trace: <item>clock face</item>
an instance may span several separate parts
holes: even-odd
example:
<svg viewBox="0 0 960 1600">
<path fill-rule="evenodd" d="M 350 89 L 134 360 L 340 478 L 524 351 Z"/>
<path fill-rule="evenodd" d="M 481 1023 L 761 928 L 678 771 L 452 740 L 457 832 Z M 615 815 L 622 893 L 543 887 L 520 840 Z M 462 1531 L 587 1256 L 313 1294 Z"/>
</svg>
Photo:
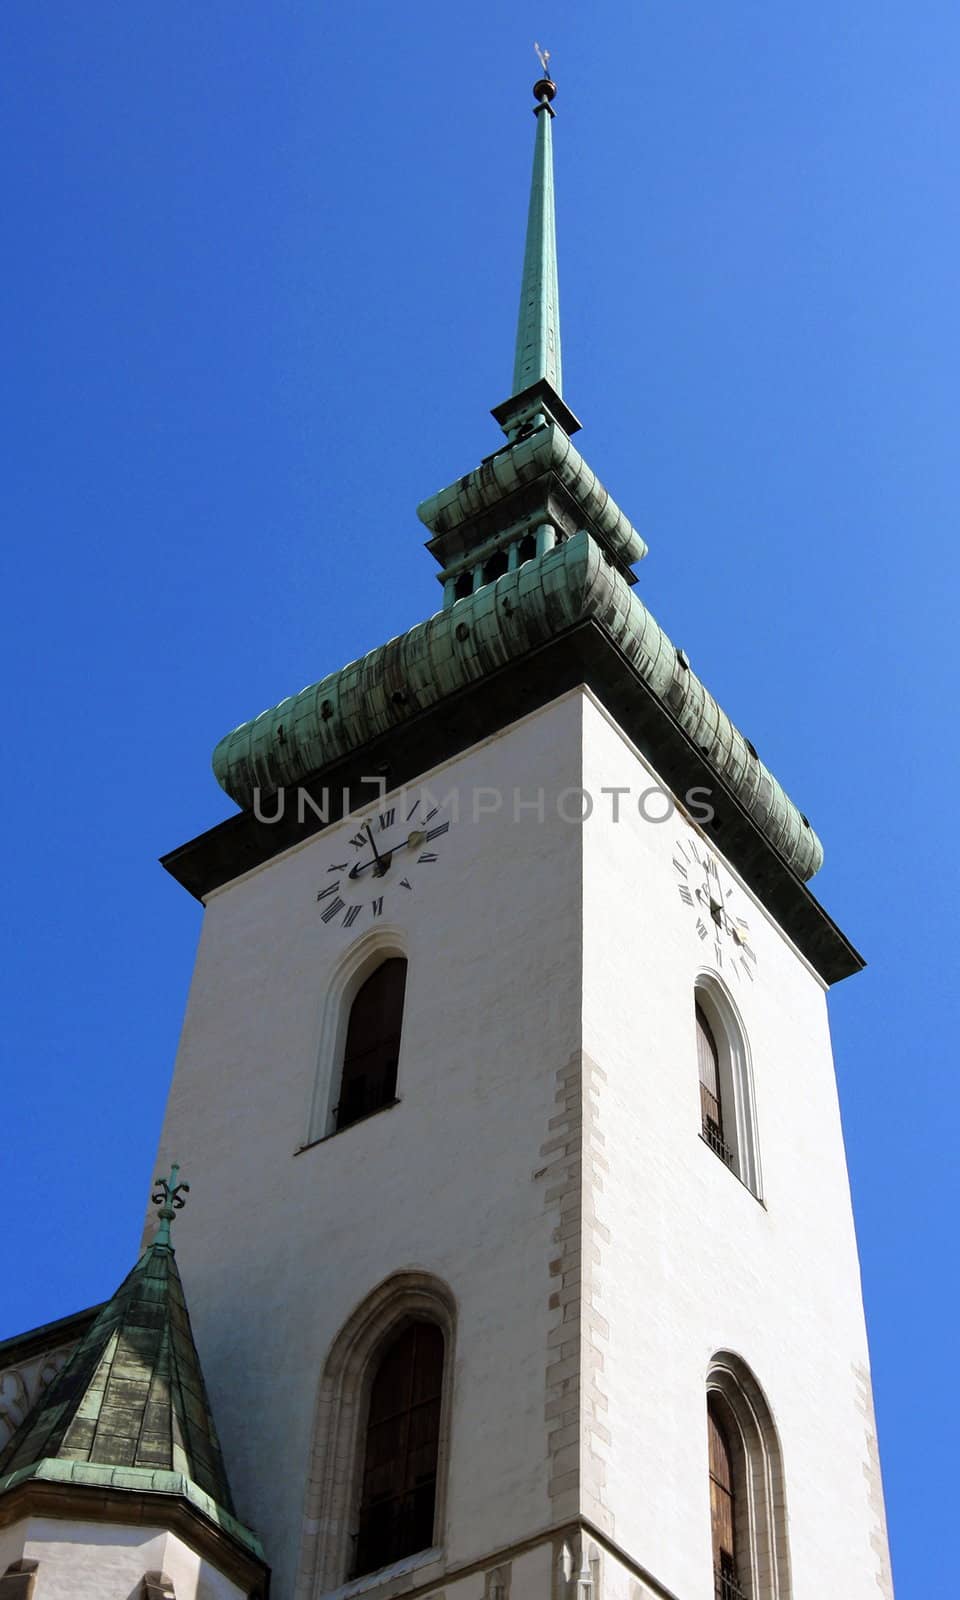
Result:
<svg viewBox="0 0 960 1600">
<path fill-rule="evenodd" d="M 702 943 L 712 939 L 714 961 L 718 968 L 748 981 L 754 981 L 757 958 L 750 942 L 749 924 L 740 911 L 740 901 L 733 883 L 704 845 L 697 839 L 686 839 L 675 843 L 673 861 L 680 898 L 696 915 L 696 931 Z"/>
<path fill-rule="evenodd" d="M 356 831 L 337 848 L 337 859 L 328 865 L 316 895 L 321 921 L 328 926 L 360 930 L 384 917 L 397 914 L 408 896 L 415 894 L 419 875 L 434 866 L 451 825 L 431 800 L 404 795 L 401 803 L 385 802 L 381 808 L 364 819 L 357 819 Z"/>
</svg>

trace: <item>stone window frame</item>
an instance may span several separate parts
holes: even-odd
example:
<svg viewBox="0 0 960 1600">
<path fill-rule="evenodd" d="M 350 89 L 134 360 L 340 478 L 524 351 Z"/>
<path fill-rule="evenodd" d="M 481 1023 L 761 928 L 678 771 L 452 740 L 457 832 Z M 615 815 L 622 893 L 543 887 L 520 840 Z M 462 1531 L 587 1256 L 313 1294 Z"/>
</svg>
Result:
<svg viewBox="0 0 960 1600">
<path fill-rule="evenodd" d="M 425 1271 L 414 1269 L 393 1273 L 359 1303 L 331 1346 L 319 1381 L 295 1600 L 316 1600 L 347 1583 L 352 1554 L 351 1534 L 359 1502 L 370 1388 L 382 1353 L 396 1333 L 413 1320 L 428 1320 L 440 1328 L 445 1342 L 438 1454 L 433 1552 L 443 1543 L 453 1395 L 457 1312 L 453 1293 L 443 1281 Z M 405 1559 L 415 1563 L 423 1559 L 423 1552 Z"/>
<path fill-rule="evenodd" d="M 705 1391 L 724 1428 L 731 1451 L 735 1493 L 735 1530 L 739 1580 L 748 1600 L 791 1600 L 792 1592 L 788 1542 L 784 1470 L 779 1436 L 770 1406 L 756 1378 L 742 1358 L 729 1351 L 720 1351 L 710 1360 Z"/>
<path fill-rule="evenodd" d="M 759 1149 L 753 1064 L 746 1031 L 739 1010 L 725 985 L 714 972 L 704 969 L 697 975 L 694 986 L 694 1003 L 702 1011 L 710 1027 L 718 1054 L 718 1074 L 725 1143 L 732 1152 L 734 1160 L 731 1170 L 759 1201 L 763 1203 L 762 1176 Z"/>
<path fill-rule="evenodd" d="M 392 924 L 364 933 L 342 953 L 329 979 L 320 1011 L 319 1028 L 305 1139 L 301 1149 L 326 1139 L 337 1132 L 334 1112 L 338 1102 L 348 1026 L 353 1001 L 365 981 L 382 962 L 392 957 L 399 957 L 407 961 L 407 993 L 405 999 L 405 1015 L 409 998 L 411 967 L 410 956 L 402 931 Z M 397 1099 L 402 1081 L 404 1045 L 402 1032 L 397 1079 Z"/>
</svg>

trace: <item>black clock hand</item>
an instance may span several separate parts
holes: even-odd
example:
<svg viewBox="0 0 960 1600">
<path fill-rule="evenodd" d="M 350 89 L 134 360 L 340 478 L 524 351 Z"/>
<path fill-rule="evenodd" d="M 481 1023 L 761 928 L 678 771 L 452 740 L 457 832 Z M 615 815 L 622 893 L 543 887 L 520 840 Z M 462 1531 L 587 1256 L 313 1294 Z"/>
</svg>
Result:
<svg viewBox="0 0 960 1600">
<path fill-rule="evenodd" d="M 415 829 L 384 852 L 383 856 L 379 855 L 369 824 L 366 824 L 366 829 L 374 854 L 374 859 L 356 863 L 349 870 L 348 876 L 352 879 L 356 879 L 370 867 L 379 868 L 378 876 L 382 876 L 391 865 L 393 856 L 398 850 L 404 847 L 410 850 L 420 849 L 429 836 L 423 829 Z"/>
<path fill-rule="evenodd" d="M 368 869 L 377 867 L 377 858 L 373 858 L 363 861 L 357 862 L 349 869 L 348 876 L 350 880 L 356 880 L 365 873 Z"/>
<path fill-rule="evenodd" d="M 378 852 L 370 823 L 366 822 L 366 831 L 374 854 L 377 871 L 377 875 L 382 876 L 389 865 L 390 859 L 388 856 L 385 863 Z"/>
<path fill-rule="evenodd" d="M 349 870 L 348 876 L 352 881 L 357 879 L 371 867 L 376 877 L 383 877 L 391 866 L 393 851 L 386 852 L 382 857 L 377 850 L 371 838 L 374 851 L 374 858 L 355 863 Z"/>
</svg>

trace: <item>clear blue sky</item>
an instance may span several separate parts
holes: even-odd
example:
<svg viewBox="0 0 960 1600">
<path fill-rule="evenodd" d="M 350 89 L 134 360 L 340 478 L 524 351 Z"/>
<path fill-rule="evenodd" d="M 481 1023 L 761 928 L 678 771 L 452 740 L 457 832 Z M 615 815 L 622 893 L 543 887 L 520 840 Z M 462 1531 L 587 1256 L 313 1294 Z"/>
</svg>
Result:
<svg viewBox="0 0 960 1600">
<path fill-rule="evenodd" d="M 429 614 L 440 601 L 414 505 L 497 445 L 488 407 L 507 395 L 531 147 L 535 36 L 554 49 L 565 390 L 588 458 L 651 544 L 639 592 L 823 835 L 827 858 L 815 890 L 871 963 L 833 995 L 832 1014 L 871 1336 L 898 1600 L 956 1594 L 955 1201 L 958 875 L 956 718 L 960 16 L 955 0 L 812 0 L 802 8 L 764 3 L 382 3 L 5 0 L 2 19 L 3 317 L 6 858 L 3 1335 L 108 1295 L 133 1259 L 201 913 L 155 858 L 232 810 L 210 776 L 209 752 L 225 729 Z"/>
</svg>

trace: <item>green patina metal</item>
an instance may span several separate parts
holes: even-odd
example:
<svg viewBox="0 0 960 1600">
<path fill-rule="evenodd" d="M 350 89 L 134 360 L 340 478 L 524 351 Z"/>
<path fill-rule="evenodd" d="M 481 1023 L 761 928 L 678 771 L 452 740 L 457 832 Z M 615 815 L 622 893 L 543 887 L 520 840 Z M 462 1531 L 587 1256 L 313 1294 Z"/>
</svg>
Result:
<svg viewBox="0 0 960 1600">
<path fill-rule="evenodd" d="M 257 789 L 266 795 L 298 782 L 412 717 L 587 619 L 594 621 L 630 661 L 791 868 L 806 880 L 822 863 L 822 848 L 815 833 L 589 533 L 582 531 L 430 619 L 237 728 L 217 745 L 212 763 L 219 782 L 241 807 L 252 807 Z"/>
<path fill-rule="evenodd" d="M 180 1169 L 178 1163 L 172 1163 L 169 1179 L 158 1177 L 155 1181 L 155 1191 L 152 1197 L 152 1203 L 158 1207 L 159 1228 L 153 1242 L 155 1248 L 172 1248 L 170 1228 L 177 1211 L 183 1209 L 185 1202 L 183 1196 L 189 1192 L 189 1184 L 177 1181 Z"/>
<path fill-rule="evenodd" d="M 519 394 L 541 379 L 545 380 L 562 396 L 562 369 L 559 318 L 559 301 L 552 138 L 551 126 L 554 114 L 551 104 L 557 87 L 545 76 L 535 87 L 537 127 L 520 298 L 513 378 L 513 393 Z"/>
<path fill-rule="evenodd" d="M 567 535 L 587 528 L 624 571 L 645 557 L 648 547 L 563 430 L 552 418 L 421 504 L 416 513 L 434 535 L 427 545 L 442 566 L 442 582 L 500 543 L 521 538 L 525 532 L 546 522 Z"/>
<path fill-rule="evenodd" d="M 551 123 L 556 86 L 546 75 L 535 87 L 537 128 L 512 396 L 493 411 L 509 442 L 470 472 L 419 505 L 418 515 L 433 534 L 427 546 L 440 565 L 445 610 L 235 729 L 217 744 L 212 761 L 219 784 L 243 808 L 252 808 L 257 792 L 267 795 L 316 776 L 322 769 L 587 620 L 596 624 L 628 661 L 677 726 L 791 869 L 804 880 L 814 875 L 823 859 L 816 834 L 636 596 L 631 566 L 646 555 L 646 544 L 569 440 L 579 423 L 562 399 Z"/>
<path fill-rule="evenodd" d="M 42 1394 L 0 1455 L 0 1495 L 30 1479 L 179 1496 L 262 1560 L 263 1552 L 257 1537 L 237 1519 L 194 1341 L 174 1252 L 158 1235 L 86 1331 L 69 1360 Z M 173 1211 L 177 1186 L 175 1167 L 165 1204 Z"/>
<path fill-rule="evenodd" d="M 186 1501 L 211 1522 L 244 1547 L 260 1561 L 265 1561 L 263 1546 L 255 1534 L 208 1495 L 189 1477 L 179 1472 L 139 1467 L 119 1467 L 52 1457 L 41 1459 L 25 1467 L 0 1475 L 0 1496 L 27 1482 L 46 1482 L 83 1488 L 124 1490 L 138 1495 L 161 1494 L 173 1496 Z"/>
</svg>

